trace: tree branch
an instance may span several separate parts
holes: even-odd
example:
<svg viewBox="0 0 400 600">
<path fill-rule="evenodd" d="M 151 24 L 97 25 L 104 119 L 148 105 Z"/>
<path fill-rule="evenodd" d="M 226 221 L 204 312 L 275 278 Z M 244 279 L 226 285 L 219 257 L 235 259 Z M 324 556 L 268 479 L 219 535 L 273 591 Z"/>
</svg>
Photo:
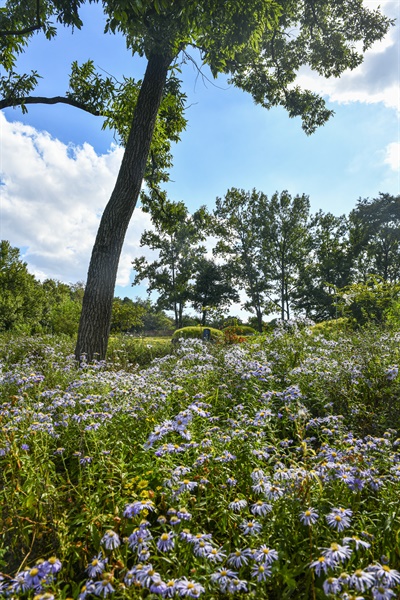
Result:
<svg viewBox="0 0 400 600">
<path fill-rule="evenodd" d="M 48 98 L 48 97 L 39 97 L 8 98 L 0 100 L 0 110 L 5 108 L 33 104 L 45 104 L 50 105 L 60 103 L 66 104 L 85 111 L 95 116 L 101 116 L 101 112 L 93 109 L 82 103 L 71 98 L 58 96 Z"/>
<path fill-rule="evenodd" d="M 42 25 L 40 17 L 40 0 L 37 0 L 36 7 L 36 16 L 37 24 L 25 28 L 21 30 L 0 30 L 0 37 L 11 36 L 21 36 L 26 35 L 42 28 Z"/>
</svg>

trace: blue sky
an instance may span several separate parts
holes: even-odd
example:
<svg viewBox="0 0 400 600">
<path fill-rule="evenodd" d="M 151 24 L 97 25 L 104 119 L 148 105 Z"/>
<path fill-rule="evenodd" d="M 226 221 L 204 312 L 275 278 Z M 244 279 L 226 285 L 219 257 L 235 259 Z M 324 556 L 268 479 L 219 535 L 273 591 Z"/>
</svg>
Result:
<svg viewBox="0 0 400 600">
<path fill-rule="evenodd" d="M 250 96 L 228 85 L 224 79 L 203 80 L 190 63 L 183 67 L 183 85 L 188 98 L 188 126 L 174 152 L 174 162 L 168 192 L 171 199 L 184 201 L 191 211 L 203 204 L 213 207 L 216 196 L 223 196 L 230 187 L 260 190 L 268 195 L 286 189 L 293 194 L 309 194 L 313 211 L 321 210 L 338 214 L 348 213 L 355 205 L 358 198 L 375 197 L 380 191 L 400 195 L 400 37 L 398 23 L 383 42 L 375 45 L 367 55 L 362 66 L 338 80 L 324 80 L 303 69 L 299 82 L 323 95 L 336 116 L 309 138 L 303 133 L 299 119 L 290 119 L 283 109 L 266 110 L 254 104 Z M 102 131 L 100 120 L 69 106 L 31 106 L 26 116 L 18 109 L 6 109 L 0 117 L 0 168 L 2 183 L 0 190 L 0 237 L 19 247 L 30 270 L 40 278 L 51 277 L 67 282 L 84 281 L 99 218 L 113 187 L 122 153 L 115 145 L 112 132 Z M 97 67 L 121 79 L 123 75 L 141 78 L 146 63 L 126 51 L 123 40 L 103 33 L 104 20 L 99 5 L 89 5 L 83 12 L 84 28 L 74 32 L 61 28 L 56 39 L 48 43 L 41 35 L 35 36 L 19 63 L 20 70 L 37 69 L 43 77 L 37 90 L 40 95 L 63 95 L 67 88 L 71 61 L 93 59 Z M 148 217 L 136 209 L 122 254 L 116 295 L 133 297 L 145 294 L 145 286 L 132 288 L 131 258 L 150 252 L 138 244 L 141 232 L 150 225 Z M 384 12 L 400 21 L 400 3 L 396 0 L 379 2 Z M 379 4 L 374 0 L 367 0 L 372 8 Z"/>
</svg>

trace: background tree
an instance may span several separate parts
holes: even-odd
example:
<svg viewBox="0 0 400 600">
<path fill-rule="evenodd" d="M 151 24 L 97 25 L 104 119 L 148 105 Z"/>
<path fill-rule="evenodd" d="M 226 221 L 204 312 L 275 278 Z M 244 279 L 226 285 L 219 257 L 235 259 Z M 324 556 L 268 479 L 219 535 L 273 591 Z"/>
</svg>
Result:
<svg viewBox="0 0 400 600">
<path fill-rule="evenodd" d="M 111 326 L 111 332 L 128 332 L 135 328 L 143 327 L 143 317 L 146 312 L 146 308 L 126 297 L 124 299 L 114 298 L 113 307 Z"/>
<path fill-rule="evenodd" d="M 47 279 L 42 284 L 42 288 L 45 300 L 41 321 L 44 331 L 56 334 L 64 334 L 72 336 L 77 334 L 82 305 L 83 286 L 79 283 L 70 285 L 51 279 Z"/>
<path fill-rule="evenodd" d="M 337 288 L 341 288 L 351 283 L 352 265 L 352 258 L 349 241 L 349 225 L 347 217 L 343 215 L 338 217 L 332 214 L 320 211 L 313 215 L 310 233 L 312 242 L 311 250 L 306 259 L 300 266 L 298 279 L 293 294 L 293 305 L 295 310 L 316 321 L 324 320 L 336 317 L 337 309 L 335 303 L 336 298 L 335 294 Z"/>
<path fill-rule="evenodd" d="M 262 241 L 262 255 L 264 276 L 272 282 L 272 292 L 276 298 L 276 304 L 279 308 L 281 319 L 290 319 L 290 310 L 298 280 L 301 267 L 307 260 L 311 247 L 310 222 L 310 203 L 307 195 L 296 195 L 293 199 L 287 191 L 279 193 L 275 193 L 270 200 L 264 200 L 262 210 L 259 214 L 259 219 L 257 228 Z"/>
<path fill-rule="evenodd" d="M 152 219 L 155 226 L 155 231 L 145 231 L 141 237 L 141 246 L 147 246 L 152 250 L 156 250 L 159 255 L 158 259 L 152 262 L 147 261 L 144 256 L 137 258 L 132 262 L 136 274 L 133 285 L 148 279 L 148 293 L 155 291 L 159 294 L 157 301 L 158 308 L 164 310 L 172 310 L 174 314 L 175 328 L 181 328 L 184 307 L 191 298 L 191 284 L 197 270 L 199 261 L 205 252 L 205 247 L 199 244 L 206 238 L 207 211 L 202 207 L 191 216 L 182 202 L 176 203 L 167 201 L 163 206 L 163 214 L 154 214 Z"/>
<path fill-rule="evenodd" d="M 40 329 L 40 320 L 44 305 L 44 297 L 40 284 L 33 275 L 28 272 L 26 263 L 21 260 L 19 249 L 12 247 L 8 241 L 2 240 L 0 244 L 0 331 L 17 331 L 29 333 Z"/>
<path fill-rule="evenodd" d="M 355 267 L 359 275 L 365 280 L 369 274 L 374 274 L 391 283 L 397 283 L 400 279 L 400 196 L 395 196 L 385 193 L 380 193 L 378 197 L 373 199 L 359 199 L 356 206 L 349 215 L 350 223 L 350 236 L 354 258 Z"/>
<path fill-rule="evenodd" d="M 201 322 L 202 326 L 206 326 L 207 315 L 210 310 L 221 309 L 228 307 L 230 303 L 239 301 L 239 295 L 237 291 L 233 286 L 229 279 L 229 269 L 224 265 L 218 265 L 214 260 L 203 257 L 197 262 L 197 272 L 190 290 L 190 300 L 192 305 L 201 315 Z"/>
<path fill-rule="evenodd" d="M 251 192 L 230 188 L 223 199 L 216 198 L 214 233 L 218 240 L 214 252 L 218 256 L 223 257 L 231 280 L 236 280 L 246 294 L 248 300 L 244 302 L 244 308 L 256 314 L 258 330 L 262 332 L 262 325 L 263 313 L 267 314 L 271 311 L 270 283 L 269 278 L 265 276 L 265 264 L 262 253 L 262 243 L 260 225 L 262 218 L 262 206 L 266 201 L 266 196 L 255 190 Z"/>
<path fill-rule="evenodd" d="M 369 10 L 361 0 L 355 0 L 351 3 L 328 0 L 321 2 L 287 2 L 283 0 L 205 0 L 200 4 L 193 0 L 103 0 L 107 32 L 120 32 L 125 36 L 128 48 L 148 60 L 143 79 L 128 96 L 132 102 L 122 102 L 110 79 L 97 75 L 89 62 L 82 70 L 75 64 L 76 77 L 70 80 L 71 91 L 61 97 L 46 99 L 31 96 L 37 82 L 37 73 L 19 76 L 14 73 L 15 57 L 22 49 L 32 32 L 40 27 L 50 37 L 56 33 L 49 20 L 55 15 L 63 23 L 82 26 L 79 16 L 80 0 L 69 4 L 64 0 L 50 1 L 8 0 L 2 11 L 2 47 L 1 60 L 7 74 L 3 82 L 3 100 L 0 107 L 20 105 L 24 108 L 34 102 L 67 102 L 95 114 L 126 115 L 125 153 L 113 192 L 102 217 L 90 261 L 76 349 L 77 358 L 84 352 L 90 360 L 95 354 L 104 359 L 107 347 L 118 262 L 127 228 L 138 199 L 145 174 L 157 118 L 169 74 L 179 55 L 191 46 L 196 48 L 215 77 L 219 73 L 230 74 L 233 84 L 251 93 L 256 101 L 268 108 L 278 105 L 285 107 L 291 116 L 302 116 L 304 130 L 310 134 L 333 113 L 326 108 L 323 99 L 309 91 L 293 85 L 300 67 L 305 64 L 324 76 L 339 76 L 345 69 L 357 67 L 362 61 L 362 53 L 357 50 L 360 44 L 363 52 L 386 33 L 392 22 L 377 11 Z"/>
</svg>

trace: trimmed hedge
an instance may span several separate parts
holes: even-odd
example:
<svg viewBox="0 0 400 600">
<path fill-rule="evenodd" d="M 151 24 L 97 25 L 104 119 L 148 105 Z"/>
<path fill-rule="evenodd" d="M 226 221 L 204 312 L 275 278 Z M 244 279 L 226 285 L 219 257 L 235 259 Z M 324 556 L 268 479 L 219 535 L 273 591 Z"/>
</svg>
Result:
<svg viewBox="0 0 400 600">
<path fill-rule="evenodd" d="M 203 333 L 204 329 L 209 329 L 211 333 L 211 341 L 221 340 L 222 342 L 224 336 L 223 332 L 217 329 L 210 327 L 194 326 L 181 328 L 175 331 L 172 336 L 172 341 L 176 341 L 180 338 L 194 338 L 203 339 Z"/>
</svg>

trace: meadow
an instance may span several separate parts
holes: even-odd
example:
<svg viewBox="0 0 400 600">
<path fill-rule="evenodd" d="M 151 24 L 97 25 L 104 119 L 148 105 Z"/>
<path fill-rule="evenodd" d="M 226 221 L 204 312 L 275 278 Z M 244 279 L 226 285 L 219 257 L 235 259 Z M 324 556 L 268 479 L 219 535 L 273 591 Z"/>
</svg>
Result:
<svg viewBox="0 0 400 600">
<path fill-rule="evenodd" d="M 369 326 L 355 331 L 284 322 L 266 336 L 256 335 L 244 343 L 224 345 L 187 339 L 175 344 L 117 337 L 111 341 L 108 361 L 76 364 L 70 339 L 59 337 L 0 337 L 0 469 L 0 597 L 41 599 L 138 598 L 236 598 L 316 600 L 322 598 L 386 600 L 400 598 L 400 420 L 400 331 Z"/>
</svg>

